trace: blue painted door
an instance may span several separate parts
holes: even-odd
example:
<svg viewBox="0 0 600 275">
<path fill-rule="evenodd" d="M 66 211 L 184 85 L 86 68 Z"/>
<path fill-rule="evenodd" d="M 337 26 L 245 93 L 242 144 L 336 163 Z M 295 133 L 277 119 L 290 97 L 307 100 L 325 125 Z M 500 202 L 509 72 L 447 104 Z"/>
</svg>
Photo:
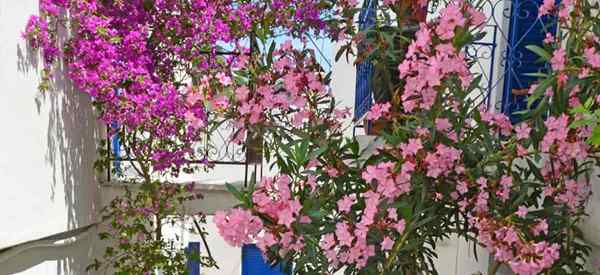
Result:
<svg viewBox="0 0 600 275">
<path fill-rule="evenodd" d="M 242 248 L 242 275 L 282 275 L 289 274 L 284 272 L 284 268 L 282 264 L 279 264 L 272 266 L 264 260 L 262 253 L 254 243 L 249 245 L 244 245 Z"/>
<path fill-rule="evenodd" d="M 188 275 L 200 275 L 200 264 L 197 260 L 192 258 L 188 258 L 187 267 L 188 271 Z M 189 242 L 186 251 L 189 254 L 196 255 L 194 256 L 199 256 L 200 250 L 200 243 L 198 242 Z"/>
<path fill-rule="evenodd" d="M 522 118 L 514 112 L 522 111 L 527 108 L 527 95 L 513 95 L 513 89 L 528 89 L 538 78 L 526 75 L 546 70 L 547 64 L 538 61 L 540 57 L 525 47 L 531 45 L 543 46 L 543 41 L 547 32 L 556 32 L 556 19 L 550 16 L 538 17 L 538 10 L 544 0 L 513 0 L 511 10 L 509 32 L 507 44 L 504 85 L 502 100 L 502 112 L 509 116 L 513 123 L 517 122 Z"/>
<path fill-rule="evenodd" d="M 361 119 L 368 111 L 372 105 L 372 96 L 373 90 L 372 86 L 373 66 L 371 62 L 366 60 L 357 65 L 356 78 L 355 104 L 354 113 L 354 119 L 357 120 Z M 377 0 L 365 0 L 361 11 L 359 15 L 359 30 L 364 31 L 374 26 L 376 22 L 376 12 Z M 359 45 L 358 52 L 364 51 L 364 46 Z"/>
</svg>

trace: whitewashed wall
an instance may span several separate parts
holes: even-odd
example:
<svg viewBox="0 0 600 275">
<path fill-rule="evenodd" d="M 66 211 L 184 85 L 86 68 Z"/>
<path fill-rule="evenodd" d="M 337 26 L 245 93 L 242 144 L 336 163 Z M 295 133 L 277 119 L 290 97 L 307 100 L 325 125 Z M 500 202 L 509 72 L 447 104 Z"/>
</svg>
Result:
<svg viewBox="0 0 600 275">
<path fill-rule="evenodd" d="M 2 127 L 0 138 L 0 184 L 2 188 L 0 195 L 0 249 L 23 242 L 88 225 L 96 220 L 97 186 L 93 172 L 96 141 L 99 132 L 87 97 L 74 91 L 63 79 L 63 74 L 56 74 L 56 89 L 43 94 L 38 92 L 40 60 L 39 56 L 27 48 L 20 35 L 30 14 L 38 14 L 37 0 L 0 0 L 0 123 Z M 90 244 L 86 246 L 39 250 L 17 260 L 9 259 L 0 263 L 0 275 L 20 271 L 24 274 L 79 274 L 88 263 Z"/>
</svg>

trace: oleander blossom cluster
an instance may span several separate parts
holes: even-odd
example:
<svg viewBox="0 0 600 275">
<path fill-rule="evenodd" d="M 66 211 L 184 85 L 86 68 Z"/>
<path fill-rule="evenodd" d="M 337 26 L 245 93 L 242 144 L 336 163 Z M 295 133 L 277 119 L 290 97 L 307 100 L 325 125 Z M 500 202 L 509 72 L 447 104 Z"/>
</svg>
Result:
<svg viewBox="0 0 600 275">
<path fill-rule="evenodd" d="M 416 169 L 424 169 L 427 176 L 437 178 L 441 175 L 447 176 L 463 169 L 457 164 L 461 157 L 459 150 L 439 143 L 435 149 L 428 153 L 423 150 L 422 139 L 426 139 L 431 135 L 428 129 L 419 129 L 419 135 L 400 147 L 404 160 L 400 165 L 390 161 L 366 166 L 360 176 L 369 188 L 358 194 L 350 194 L 342 197 L 336 202 L 338 219 L 335 224 L 335 230 L 322 236 L 319 246 L 333 268 L 344 265 L 354 266 L 359 269 L 365 268 L 376 255 L 384 254 L 391 250 L 395 242 L 401 238 L 405 230 L 406 222 L 398 213 L 396 209 L 387 207 L 411 191 L 411 178 Z M 270 246 L 277 245 L 283 255 L 289 250 L 299 252 L 302 247 L 302 236 L 287 235 L 279 236 L 282 229 L 275 229 L 265 226 L 264 238 L 258 240 L 259 245 L 266 254 Z M 272 207 L 269 212 L 264 210 L 264 194 L 254 192 L 253 197 L 255 212 L 266 214 L 274 221 L 291 221 L 285 218 L 296 217 L 299 224 L 311 222 L 310 217 L 299 215 L 295 206 L 290 212 L 289 207 Z M 450 56 L 459 64 L 461 69 L 440 70 L 440 79 L 461 72 L 466 79 L 470 76 L 463 56 L 450 44 L 445 44 L 446 48 L 440 58 L 444 59 Z M 316 163 L 316 169 L 325 172 L 329 178 L 338 176 L 341 171 L 323 163 Z M 386 114 L 391 106 L 385 104 L 381 108 L 376 104 L 377 111 L 371 110 L 371 118 L 376 119 Z M 369 236 L 376 232 L 385 236 L 374 242 Z M 453 132 L 445 125 L 448 123 L 439 122 L 441 131 Z M 275 196 L 288 201 L 288 192 Z M 297 82 L 292 82 L 293 86 L 286 83 L 287 90 L 294 90 Z M 417 63 L 423 60 L 414 57 L 415 66 L 422 66 Z M 279 192 L 288 190 L 279 185 Z M 361 213 L 352 220 L 356 210 Z M 284 222 L 283 226 L 289 229 L 289 224 Z M 306 87 L 316 86 L 305 82 Z M 217 225 L 225 229 L 226 224 Z M 466 12 L 460 16 L 470 16 Z M 285 76 L 285 80 L 294 78 Z M 432 27 L 440 23 L 432 23 Z M 424 24 L 422 28 L 430 28 Z"/>
<path fill-rule="evenodd" d="M 329 88 L 325 83 L 325 75 L 313 56 L 309 52 L 293 48 L 291 41 L 287 41 L 272 51 L 273 62 L 272 66 L 258 72 L 256 79 L 251 84 L 243 83 L 234 87 L 230 90 L 218 89 L 212 97 L 220 100 L 223 106 L 229 106 L 229 108 L 223 107 L 215 111 L 218 116 L 226 119 L 232 131 L 231 140 L 240 143 L 251 128 L 270 127 L 277 126 L 292 129 L 300 129 L 312 125 L 328 125 L 333 130 L 338 129 L 342 126 L 340 121 L 349 115 L 349 110 L 335 109 L 333 116 L 327 116 L 320 113 L 320 101 L 331 97 Z"/>
<path fill-rule="evenodd" d="M 402 96 L 402 105 L 406 112 L 411 112 L 416 109 L 429 111 L 434 103 L 442 85 L 442 80 L 450 75 L 455 75 L 459 77 L 462 85 L 466 88 L 472 82 L 472 75 L 466 63 L 464 54 L 452 44 L 452 39 L 457 28 L 467 29 L 471 26 L 482 26 L 486 18 L 481 12 L 461 3 L 451 3 L 442 10 L 438 22 L 432 25 L 421 24 L 414 41 L 409 47 L 405 59 L 399 66 L 400 78 L 406 81 Z M 438 38 L 444 42 L 434 44 L 431 36 Z"/>
<path fill-rule="evenodd" d="M 466 225 L 455 228 L 478 240 L 490 252 L 496 261 L 508 265 L 516 274 L 539 274 L 567 264 L 565 259 L 579 257 L 566 239 L 572 223 L 565 221 L 570 215 L 579 216 L 590 194 L 590 179 L 581 173 L 591 166 L 585 162 L 592 153 L 585 141 L 591 134 L 588 127 L 568 127 L 576 119 L 565 112 L 550 116 L 541 124 L 527 121 L 514 125 L 506 115 L 489 111 L 469 100 L 475 78 L 469 69 L 469 61 L 462 51 L 464 46 L 456 36 L 462 33 L 479 31 L 486 20 L 485 16 L 467 3 L 457 0 L 441 11 L 441 18 L 421 25 L 408 49 L 405 60 L 398 65 L 399 77 L 403 82 L 398 107 L 387 103 L 376 103 L 366 115 L 368 120 L 404 120 L 410 131 L 396 140 L 377 147 L 374 156 L 361 168 L 354 170 L 335 159 L 324 158 L 312 163 L 309 178 L 280 177 L 276 182 L 287 182 L 291 189 L 282 186 L 267 188 L 270 192 L 254 191 L 251 212 L 257 217 L 267 216 L 263 230 L 254 239 L 266 255 L 289 259 L 311 250 L 310 237 L 318 239 L 318 250 L 328 262 L 323 269 L 330 271 L 342 267 L 379 272 L 400 263 L 393 262 L 404 252 L 406 242 L 419 233 L 413 228 L 417 223 L 426 224 L 433 221 L 417 216 L 412 216 L 409 210 L 399 207 L 417 197 L 423 197 L 439 212 L 448 209 L 466 221 Z M 326 193 L 336 189 L 335 200 L 327 205 L 331 211 L 318 216 L 326 222 L 313 218 L 311 204 L 315 197 Z M 550 63 L 559 76 L 565 68 L 567 60 L 564 52 L 558 51 Z M 583 95 L 579 89 L 569 91 L 569 105 L 575 106 Z M 589 66 L 593 67 L 597 59 L 592 48 L 584 53 Z M 353 183 L 357 189 L 338 187 L 335 178 Z M 298 233 L 311 225 L 319 229 L 316 235 Z M 546 96 L 552 96 L 555 88 L 547 87 Z M 279 207 L 264 208 L 273 205 L 273 198 Z M 539 142 L 532 141 L 531 135 L 539 138 Z"/>
</svg>

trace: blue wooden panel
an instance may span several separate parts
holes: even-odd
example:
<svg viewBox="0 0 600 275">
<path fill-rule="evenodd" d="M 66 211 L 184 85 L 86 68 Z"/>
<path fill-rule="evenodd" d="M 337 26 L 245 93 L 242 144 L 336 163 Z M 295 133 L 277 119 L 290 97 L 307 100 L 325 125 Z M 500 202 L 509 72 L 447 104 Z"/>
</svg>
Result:
<svg viewBox="0 0 600 275">
<path fill-rule="evenodd" d="M 187 267 L 188 271 L 188 275 L 200 275 L 200 264 L 198 261 L 194 260 L 188 258 Z M 199 255 L 200 251 L 200 243 L 198 242 L 189 242 L 186 251 L 188 254 L 192 254 Z"/>
<path fill-rule="evenodd" d="M 115 132 L 116 130 L 116 134 L 112 136 L 109 142 L 111 142 L 111 146 L 112 152 L 110 152 L 114 158 L 113 165 L 115 169 L 117 176 L 121 176 L 122 174 L 120 158 L 121 160 L 121 142 L 120 137 L 118 132 L 120 127 L 119 123 L 113 122 L 110 126 Z M 117 89 L 116 91 L 116 95 L 118 96 L 122 93 L 122 89 Z"/>
<path fill-rule="evenodd" d="M 362 118 L 368 111 L 371 108 L 373 99 L 372 93 L 373 93 L 372 83 L 373 71 L 373 66 L 370 61 L 366 60 L 357 65 L 356 84 L 355 99 L 354 118 L 357 120 Z M 374 26 L 376 22 L 376 12 L 377 0 L 365 0 L 363 7 L 359 15 L 359 30 L 366 30 Z M 359 45 L 358 49 L 359 53 L 364 50 L 364 46 Z"/>
<path fill-rule="evenodd" d="M 512 4 L 507 50 L 506 55 L 504 87 L 502 101 L 502 112 L 509 116 L 514 124 L 520 120 L 519 116 L 513 113 L 527 109 L 527 95 L 516 96 L 512 94 L 512 89 L 523 89 L 528 88 L 538 79 L 527 75 L 528 74 L 544 71 L 548 65 L 538 61 L 540 57 L 525 47 L 531 45 L 543 46 L 543 42 L 546 32 L 556 32 L 556 17 L 547 16 L 538 19 L 538 10 L 544 0 L 514 0 Z"/>
<path fill-rule="evenodd" d="M 111 143 L 111 147 L 112 151 L 111 153 L 114 158 L 113 165 L 115 169 L 117 175 L 119 176 L 122 174 L 121 163 L 120 161 L 121 157 L 121 142 L 119 134 L 117 133 L 113 135 L 110 141 Z M 111 128 L 118 131 L 119 127 L 120 126 L 116 123 L 112 123 Z"/>
<path fill-rule="evenodd" d="M 283 265 L 279 264 L 272 266 L 267 262 L 265 260 L 259 248 L 253 244 L 248 245 L 244 245 L 242 248 L 242 275 L 287 275 L 284 271 Z"/>
</svg>

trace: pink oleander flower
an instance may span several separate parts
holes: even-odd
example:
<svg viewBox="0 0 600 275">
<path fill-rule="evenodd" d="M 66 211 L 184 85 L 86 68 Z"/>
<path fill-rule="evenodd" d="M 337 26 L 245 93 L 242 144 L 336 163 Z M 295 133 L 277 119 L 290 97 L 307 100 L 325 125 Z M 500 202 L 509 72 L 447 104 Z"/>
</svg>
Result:
<svg viewBox="0 0 600 275">
<path fill-rule="evenodd" d="M 543 234 L 547 235 L 548 233 L 548 224 L 546 220 L 547 219 L 542 219 L 537 221 L 539 222 L 531 229 L 534 236 L 538 236 L 543 233 Z"/>
<path fill-rule="evenodd" d="M 347 195 L 345 196 L 337 202 L 338 210 L 343 213 L 349 213 L 351 209 L 352 205 L 353 205 L 356 203 L 356 199 L 354 194 L 350 195 Z"/>
<path fill-rule="evenodd" d="M 448 130 L 452 127 L 452 125 L 447 118 L 438 118 L 435 120 L 436 128 L 437 130 L 443 132 L 447 131 Z"/>
<path fill-rule="evenodd" d="M 185 113 L 185 120 L 192 129 L 196 130 L 202 128 L 206 126 L 204 119 L 197 117 L 195 113 L 191 111 L 189 111 Z"/>
<path fill-rule="evenodd" d="M 491 126 L 497 131 L 503 135 L 508 136 L 512 134 L 513 128 L 512 124 L 509 118 L 505 114 L 501 113 L 495 113 L 482 110 L 481 113 L 481 120 L 487 123 Z"/>
<path fill-rule="evenodd" d="M 485 26 L 484 24 L 488 19 L 484 12 L 478 10 L 474 7 L 470 5 L 467 6 L 467 11 L 469 12 L 473 27 L 474 26 L 476 26 L 480 28 L 484 28 Z"/>
<path fill-rule="evenodd" d="M 542 5 L 539 7 L 538 16 L 539 17 L 546 15 L 547 15 L 555 9 L 555 0 L 544 0 Z"/>
<path fill-rule="evenodd" d="M 392 199 L 409 192 L 411 188 L 410 179 L 411 181 L 411 173 L 414 169 L 414 165 L 412 163 L 408 162 L 403 163 L 401 171 L 398 175 L 391 172 L 394 167 L 394 162 L 386 162 L 375 165 L 370 165 L 366 167 L 362 174 L 362 178 L 369 183 L 375 182 L 377 185 L 377 192 L 388 198 Z"/>
<path fill-rule="evenodd" d="M 427 177 L 437 178 L 441 175 L 447 175 L 452 172 L 456 163 L 461 157 L 461 151 L 455 148 L 442 144 L 437 144 L 435 153 L 428 153 L 424 160 L 427 165 Z"/>
<path fill-rule="evenodd" d="M 591 47 L 590 48 L 586 48 L 584 51 L 584 56 L 588 64 L 590 64 L 591 67 L 596 69 L 600 68 L 600 56 L 595 49 L 596 48 Z"/>
<path fill-rule="evenodd" d="M 436 29 L 436 33 L 443 39 L 450 39 L 454 37 L 454 30 L 457 26 L 461 27 L 465 25 L 466 21 L 459 5 L 455 3 L 451 3 L 445 8 L 441 11 L 440 18 L 440 22 Z"/>
<path fill-rule="evenodd" d="M 541 143 L 541 148 L 543 152 L 549 152 L 550 148 L 553 144 L 561 142 L 566 140 L 568 132 L 568 119 L 569 119 L 567 115 L 564 114 L 557 118 L 555 117 L 550 117 L 546 120 L 545 124 L 547 128 L 547 131 Z"/>
<path fill-rule="evenodd" d="M 556 50 L 555 50 L 552 57 L 550 61 L 552 68 L 555 71 L 561 71 L 565 69 L 566 59 L 566 51 L 564 48 L 560 48 Z"/>
<path fill-rule="evenodd" d="M 524 206 L 519 206 L 517 212 L 515 213 L 518 217 L 523 218 L 525 218 L 528 213 L 528 208 Z"/>
<path fill-rule="evenodd" d="M 388 102 L 384 103 L 380 103 L 374 104 L 370 110 L 367 114 L 367 119 L 370 120 L 375 120 L 379 119 L 388 115 L 391 108 L 391 104 Z"/>
<path fill-rule="evenodd" d="M 578 208 L 581 204 L 587 200 L 590 194 L 591 190 L 588 182 L 584 180 L 578 180 L 580 181 L 572 180 L 566 180 L 564 190 L 554 194 L 554 200 L 559 203 L 566 205 L 571 212 L 576 212 Z"/>
<path fill-rule="evenodd" d="M 328 175 L 328 176 L 333 177 L 337 177 L 339 175 L 339 171 L 335 168 L 333 167 L 329 167 L 329 169 L 328 167 L 326 171 Z"/>
<path fill-rule="evenodd" d="M 294 114 L 292 121 L 292 124 L 296 127 L 301 127 L 304 123 L 308 121 L 312 113 L 311 112 L 306 110 L 302 110 Z"/>
<path fill-rule="evenodd" d="M 238 208 L 234 208 L 227 212 L 221 211 L 217 211 L 214 217 L 214 221 L 219 231 L 219 233 L 227 243 L 233 246 L 240 247 L 244 244 L 252 242 L 257 235 L 262 230 L 263 226 L 262 221 L 257 217 L 252 215 L 250 211 Z"/>
<path fill-rule="evenodd" d="M 416 32 L 415 37 L 414 45 L 418 48 L 419 48 L 425 52 L 429 52 L 431 45 L 432 40 L 432 35 L 430 30 L 428 26 L 424 23 L 420 23 L 420 26 L 418 31 Z M 399 65 L 400 74 L 402 75 L 406 75 L 406 74 L 410 68 L 406 67 L 411 63 L 404 63 L 404 62 Z"/>
<path fill-rule="evenodd" d="M 569 16 L 570 11 L 573 9 L 573 1 L 571 0 L 563 0 L 562 2 L 561 0 L 560 7 L 558 13 L 559 18 L 563 20 L 567 20 Z"/>
<path fill-rule="evenodd" d="M 524 147 L 520 144 L 517 144 L 517 156 L 520 157 L 524 157 L 528 155 L 529 153 L 529 151 Z"/>
<path fill-rule="evenodd" d="M 393 221 L 397 221 L 398 217 L 397 210 L 394 208 L 390 208 L 386 211 L 388 212 L 387 218 Z"/>
<path fill-rule="evenodd" d="M 544 241 L 530 245 L 522 251 L 531 252 L 535 255 L 535 258 L 525 256 L 521 256 L 510 261 L 509 264 L 513 272 L 519 275 L 533 275 L 541 273 L 545 269 L 551 267 L 554 262 L 559 259 L 560 247 L 558 244 L 549 245 L 547 242 Z"/>
<path fill-rule="evenodd" d="M 385 251 L 387 251 L 391 250 L 394 244 L 394 241 L 392 239 L 387 236 L 385 236 L 381 244 L 381 249 Z"/>
<path fill-rule="evenodd" d="M 256 208 L 259 212 L 270 217 L 279 224 L 283 225 L 287 228 L 291 227 L 292 223 L 299 221 L 301 217 L 300 212 L 302 208 L 300 201 L 292 196 L 292 191 L 290 190 L 291 178 L 286 175 L 282 175 L 275 178 L 264 177 L 259 186 L 252 195 L 252 198 Z"/>
<path fill-rule="evenodd" d="M 237 100 L 241 102 L 247 101 L 249 97 L 250 91 L 247 86 L 239 86 L 235 91 L 235 95 Z"/>
<path fill-rule="evenodd" d="M 421 140 L 417 138 L 412 138 L 410 139 L 409 139 L 408 143 L 404 143 L 400 145 L 402 152 L 403 157 L 406 158 L 410 156 L 416 156 L 419 150 L 423 149 L 423 146 Z"/>
<path fill-rule="evenodd" d="M 406 226 L 406 221 L 403 219 L 400 220 L 392 226 L 399 234 L 403 234 L 405 230 Z"/>
<path fill-rule="evenodd" d="M 331 250 L 336 244 L 335 235 L 331 233 L 322 235 L 321 240 L 319 245 L 322 249 L 327 250 Z"/>
<path fill-rule="evenodd" d="M 341 246 L 344 246 L 351 247 L 354 239 L 354 237 L 350 232 L 348 224 L 344 223 L 337 223 L 336 226 L 335 235 Z"/>
<path fill-rule="evenodd" d="M 257 241 L 256 243 L 258 248 L 264 253 L 268 250 L 269 247 L 276 245 L 278 241 L 274 235 L 268 232 L 264 232 L 262 236 L 258 236 L 257 239 L 256 237 Z"/>
<path fill-rule="evenodd" d="M 531 129 L 527 123 L 521 123 L 514 129 L 516 133 L 517 137 L 518 140 L 528 139 L 531 131 Z"/>
<path fill-rule="evenodd" d="M 547 32 L 543 41 L 543 43 L 548 44 L 550 44 L 554 42 L 555 40 L 555 38 L 553 34 L 549 32 L 548 33 Z"/>
<path fill-rule="evenodd" d="M 212 102 L 213 107 L 218 110 L 224 110 L 228 108 L 229 106 L 229 99 L 225 96 L 220 96 L 213 99 Z"/>
<path fill-rule="evenodd" d="M 508 176 L 503 176 L 500 180 L 500 188 L 496 193 L 496 194 L 503 202 L 508 200 L 510 197 L 511 188 L 513 184 L 513 182 L 512 177 Z"/>
</svg>

